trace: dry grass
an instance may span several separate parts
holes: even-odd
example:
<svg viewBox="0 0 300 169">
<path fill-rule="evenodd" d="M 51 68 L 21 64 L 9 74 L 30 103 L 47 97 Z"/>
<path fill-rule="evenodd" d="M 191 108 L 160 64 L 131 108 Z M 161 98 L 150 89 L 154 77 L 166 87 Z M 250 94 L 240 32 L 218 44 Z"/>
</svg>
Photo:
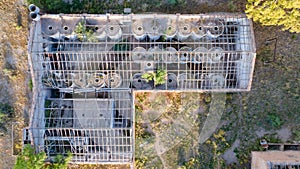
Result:
<svg viewBox="0 0 300 169">
<path fill-rule="evenodd" d="M 9 119 L 3 127 L 0 132 L 4 132 L 4 136 L 0 136 L 0 166 L 3 168 L 12 168 L 14 161 L 14 157 L 12 157 L 11 126 L 15 121 L 19 123 L 14 125 L 14 152 L 17 153 L 21 147 L 21 131 L 23 127 L 27 125 L 26 122 L 28 119 L 24 120 L 24 113 L 28 110 L 25 105 L 28 105 L 27 88 L 27 83 L 28 79 L 27 72 L 28 68 L 27 61 L 27 34 L 28 30 L 27 9 L 25 5 L 22 1 L 14 0 L 2 0 L 0 3 L 0 58 L 0 102 L 10 105 L 14 110 L 13 119 Z"/>
</svg>

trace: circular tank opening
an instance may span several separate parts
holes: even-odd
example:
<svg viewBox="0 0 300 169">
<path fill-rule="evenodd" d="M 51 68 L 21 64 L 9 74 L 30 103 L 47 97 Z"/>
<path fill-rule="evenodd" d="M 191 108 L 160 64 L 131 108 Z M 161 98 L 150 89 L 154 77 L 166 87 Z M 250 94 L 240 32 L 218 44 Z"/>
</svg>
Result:
<svg viewBox="0 0 300 169">
<path fill-rule="evenodd" d="M 200 27 L 202 26 L 198 27 L 199 31 L 202 31 L 202 27 Z"/>
<path fill-rule="evenodd" d="M 142 31 L 144 29 L 142 27 L 138 27 L 137 29 L 138 31 Z"/>
<path fill-rule="evenodd" d="M 49 30 L 52 30 L 53 28 L 50 24 L 48 27 Z"/>
<path fill-rule="evenodd" d="M 168 81 L 170 84 L 173 80 L 172 79 L 168 79 Z"/>
<path fill-rule="evenodd" d="M 97 31 L 99 29 L 96 25 L 95 30 Z"/>
<path fill-rule="evenodd" d="M 215 31 L 218 31 L 219 28 L 216 26 L 214 28 Z"/>
<path fill-rule="evenodd" d="M 100 81 L 97 77 L 95 80 L 96 84 L 97 83 Z"/>
<path fill-rule="evenodd" d="M 150 67 L 151 65 L 151 63 L 147 63 L 147 66 Z"/>
<path fill-rule="evenodd" d="M 110 82 L 114 82 L 114 79 L 110 79 Z"/>
<path fill-rule="evenodd" d="M 31 6 L 30 4 L 30 11 L 35 11 L 36 10 L 36 6 L 32 4 Z"/>
<path fill-rule="evenodd" d="M 140 79 L 138 79 L 138 82 L 142 82 L 142 80 Z"/>
<path fill-rule="evenodd" d="M 113 25 L 112 27 L 111 25 L 110 30 L 113 31 L 114 29 Z"/>
<path fill-rule="evenodd" d="M 188 27 L 186 26 L 183 27 L 184 30 L 188 30 Z"/>
<path fill-rule="evenodd" d="M 29 14 L 32 16 L 30 17 L 34 19 L 38 16 L 36 15 L 38 14 L 34 13 Z"/>
</svg>

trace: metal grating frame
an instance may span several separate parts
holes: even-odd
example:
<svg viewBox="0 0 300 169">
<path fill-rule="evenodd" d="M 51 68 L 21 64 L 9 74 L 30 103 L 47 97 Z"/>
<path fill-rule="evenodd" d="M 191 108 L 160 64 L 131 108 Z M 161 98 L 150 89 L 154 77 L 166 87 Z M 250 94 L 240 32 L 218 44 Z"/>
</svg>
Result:
<svg viewBox="0 0 300 169">
<path fill-rule="evenodd" d="M 295 163 L 291 162 L 272 162 L 268 161 L 268 168 L 271 169 L 300 169 L 300 163 L 298 162 L 293 162 Z"/>
<path fill-rule="evenodd" d="M 30 142 L 35 145 L 38 151 L 45 151 L 50 159 L 57 154 L 65 155 L 69 150 L 73 155 L 72 163 L 128 163 L 133 164 L 134 156 L 134 108 L 132 92 L 137 91 L 164 91 L 229 92 L 250 91 L 255 59 L 255 48 L 252 24 L 245 15 L 224 13 L 226 14 L 172 15 L 163 14 L 95 15 L 67 15 L 63 14 L 55 15 L 43 15 L 39 21 L 33 22 L 31 29 L 28 47 L 29 51 L 29 59 L 34 87 L 30 127 L 26 130 L 24 143 Z M 141 76 L 146 73 L 154 73 L 161 69 L 166 72 L 165 84 L 155 85 L 153 81 L 148 81 Z M 82 30 L 78 30 L 79 26 Z"/>
<path fill-rule="evenodd" d="M 45 15 L 41 17 L 40 39 L 33 42 L 33 46 L 39 45 L 43 48 L 32 52 L 34 61 L 40 65 L 35 71 L 40 73 L 44 87 L 55 88 L 70 90 L 93 89 L 100 90 L 104 88 L 132 88 L 136 90 L 159 90 L 200 91 L 243 91 L 250 90 L 255 58 L 255 48 L 251 22 L 245 16 L 229 14 L 225 15 L 133 15 L 82 15 L 78 16 L 64 15 Z M 154 72 L 160 69 L 165 70 L 167 74 L 166 82 L 160 86 L 141 78 L 141 75 L 148 72 Z M 84 23 L 84 29 L 94 32 L 92 38 L 88 39 L 88 35 L 83 35 L 83 39 L 74 31 L 79 22 Z"/>
<path fill-rule="evenodd" d="M 72 163 L 133 163 L 134 138 L 133 121 L 133 102 L 131 93 L 127 90 L 96 92 L 66 93 L 55 90 L 47 90 L 39 93 L 39 98 L 47 98 L 41 101 L 36 106 L 36 110 L 32 116 L 30 129 L 31 135 L 31 139 L 36 146 L 38 151 L 45 151 L 50 160 L 58 154 L 66 155 L 70 151 L 73 155 Z"/>
</svg>

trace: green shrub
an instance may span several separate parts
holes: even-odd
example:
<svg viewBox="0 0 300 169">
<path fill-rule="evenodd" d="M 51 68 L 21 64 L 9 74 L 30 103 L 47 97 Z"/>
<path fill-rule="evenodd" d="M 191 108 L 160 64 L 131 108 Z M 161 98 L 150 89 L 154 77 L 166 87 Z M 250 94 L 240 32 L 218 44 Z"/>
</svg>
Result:
<svg viewBox="0 0 300 169">
<path fill-rule="evenodd" d="M 154 85 L 156 86 L 162 84 L 164 84 L 166 81 L 167 74 L 166 70 L 159 69 L 154 73 L 155 72 L 144 73 L 142 76 L 142 78 L 147 80 L 148 81 L 154 81 Z"/>
<path fill-rule="evenodd" d="M 278 1 L 270 0 L 248 0 L 248 3 L 246 7 L 246 13 L 249 18 L 253 18 L 253 20 L 259 22 L 263 25 L 272 26 L 270 25 L 275 25 L 282 26 L 283 30 L 289 30 L 290 32 L 294 32 L 299 33 L 300 31 L 300 23 L 299 21 L 300 13 L 299 11 L 300 5 L 299 1 L 295 0 L 282 0 Z"/>
<path fill-rule="evenodd" d="M 104 0 L 87 0 L 89 1 L 82 0 L 72 0 L 72 3 L 65 2 L 64 0 L 27 0 L 28 4 L 34 4 L 38 6 L 43 12 L 48 13 L 54 13 L 59 14 L 57 13 L 62 13 L 69 14 L 67 13 L 80 14 L 85 13 L 98 14 L 110 12 L 117 13 L 122 13 L 123 9 L 123 4 L 119 4 L 119 1 L 114 1 L 108 0 L 110 1 Z M 110 9 L 109 11 L 107 10 Z"/>
<path fill-rule="evenodd" d="M 275 114 L 272 114 L 268 115 L 268 120 L 272 126 L 276 128 L 280 127 L 283 123 L 281 119 L 276 115 Z"/>
<path fill-rule="evenodd" d="M 85 41 L 86 42 L 96 42 L 98 41 L 96 37 L 94 36 L 94 32 L 90 27 L 86 27 L 84 22 L 82 21 L 78 23 L 75 28 L 75 32 L 78 39 L 83 42 Z"/>
<path fill-rule="evenodd" d="M 39 169 L 43 168 L 44 164 L 44 162 L 47 156 L 46 155 L 44 152 L 39 152 L 41 153 L 36 154 L 34 150 L 30 145 L 26 145 L 23 150 L 22 152 L 17 158 L 16 165 L 15 163 L 14 169 L 30 169 L 28 168 L 35 169 Z"/>
<path fill-rule="evenodd" d="M 45 152 L 35 153 L 35 151 L 33 147 L 30 146 L 32 145 L 25 145 L 25 146 L 21 154 L 18 155 L 15 165 L 13 168 L 16 169 L 43 169 L 67 169 L 68 162 L 72 159 L 72 156 L 69 152 L 67 157 L 65 157 L 59 154 L 55 157 L 53 163 L 49 164 L 45 164 L 45 161 L 47 157 Z"/>
<path fill-rule="evenodd" d="M 299 142 L 300 144 L 300 130 L 295 130 L 292 132 L 293 136 L 292 134 L 293 141 Z"/>
</svg>

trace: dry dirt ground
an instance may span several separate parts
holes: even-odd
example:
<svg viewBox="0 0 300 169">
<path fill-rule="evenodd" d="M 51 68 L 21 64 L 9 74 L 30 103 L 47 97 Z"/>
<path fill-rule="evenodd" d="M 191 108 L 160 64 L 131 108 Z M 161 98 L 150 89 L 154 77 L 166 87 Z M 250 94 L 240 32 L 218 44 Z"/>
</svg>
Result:
<svg viewBox="0 0 300 169">
<path fill-rule="evenodd" d="M 28 28 L 27 9 L 23 0 L 0 0 L 0 73 L 0 104 L 7 104 L 13 107 L 14 111 L 12 118 L 6 119 L 5 123 L 1 126 L 0 131 L 2 134 L 0 137 L 0 168 L 6 169 L 11 168 L 16 158 L 12 155 L 12 152 L 16 153 L 20 151 L 21 133 L 22 128 L 27 125 L 26 118 L 27 110 L 26 106 L 29 102 L 28 93 L 28 75 L 27 52 L 27 36 Z M 14 144 L 12 147 L 12 125 L 14 125 Z"/>
</svg>

